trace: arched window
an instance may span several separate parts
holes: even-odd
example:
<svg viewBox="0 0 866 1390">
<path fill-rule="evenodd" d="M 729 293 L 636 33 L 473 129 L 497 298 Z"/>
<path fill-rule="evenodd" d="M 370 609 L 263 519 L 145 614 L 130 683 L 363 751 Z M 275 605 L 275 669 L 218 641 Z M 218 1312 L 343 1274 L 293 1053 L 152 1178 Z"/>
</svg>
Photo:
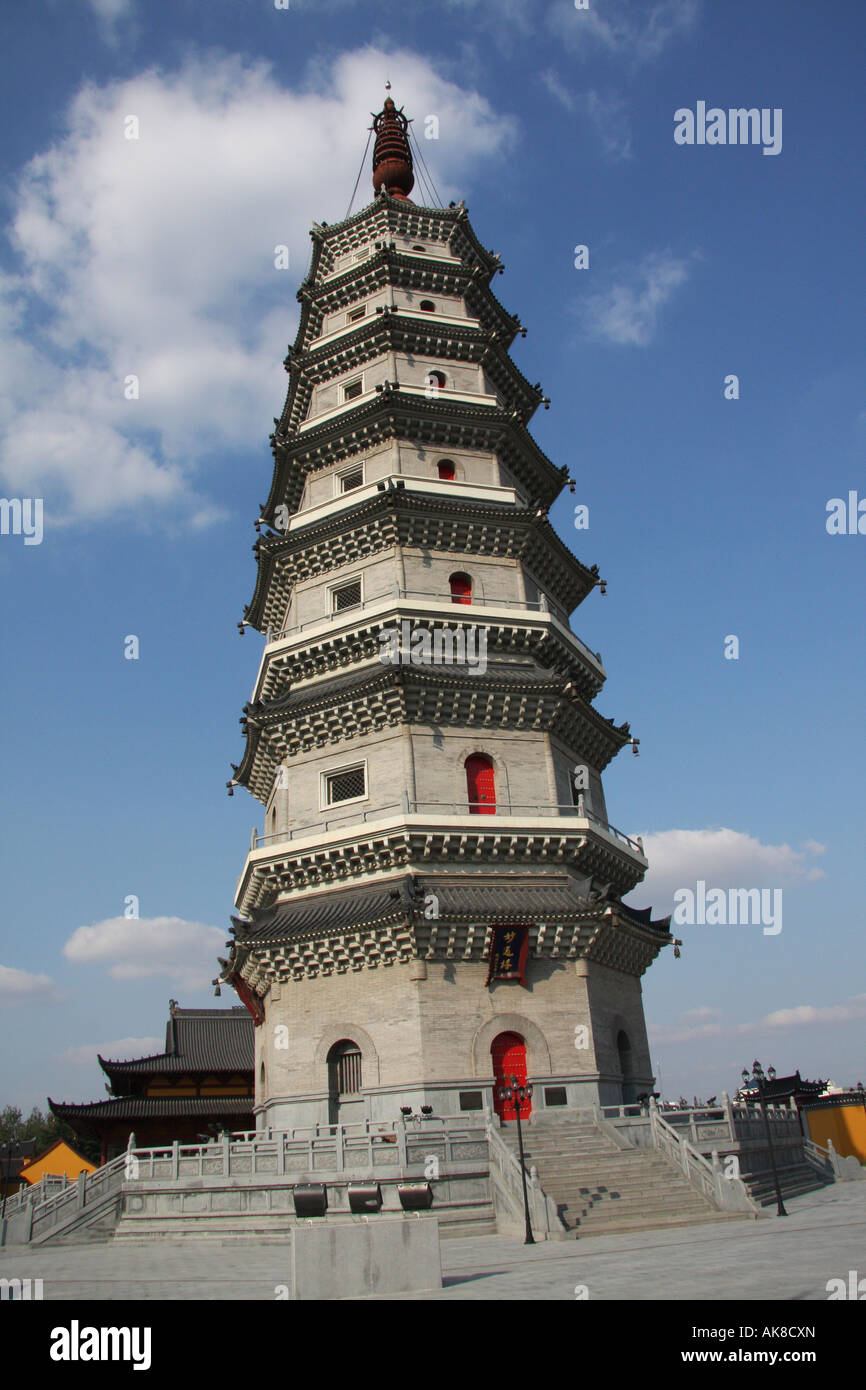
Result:
<svg viewBox="0 0 866 1390">
<path fill-rule="evenodd" d="M 329 1092 L 332 1097 L 360 1094 L 362 1087 L 362 1055 L 358 1046 L 354 1041 L 343 1039 L 332 1046 L 327 1055 L 329 1079 Z"/>
<path fill-rule="evenodd" d="M 485 754 L 473 754 L 466 759 L 465 764 L 469 810 L 471 814 L 495 814 L 496 808 L 495 770 L 491 759 Z"/>
<path fill-rule="evenodd" d="M 461 572 L 450 575 L 449 582 L 452 603 L 467 605 L 471 604 L 472 584 L 471 578 L 468 574 Z"/>
<path fill-rule="evenodd" d="M 443 371 L 436 369 L 427 373 L 427 383 L 439 389 L 445 389 L 447 379 Z"/>
<path fill-rule="evenodd" d="M 440 480 L 453 481 L 456 475 L 455 465 L 451 460 L 443 459 L 438 461 L 437 467 L 438 471 L 438 476 Z"/>
<path fill-rule="evenodd" d="M 426 299 L 419 302 L 419 310 L 426 312 L 435 312 L 435 303 L 430 300 Z"/>
</svg>

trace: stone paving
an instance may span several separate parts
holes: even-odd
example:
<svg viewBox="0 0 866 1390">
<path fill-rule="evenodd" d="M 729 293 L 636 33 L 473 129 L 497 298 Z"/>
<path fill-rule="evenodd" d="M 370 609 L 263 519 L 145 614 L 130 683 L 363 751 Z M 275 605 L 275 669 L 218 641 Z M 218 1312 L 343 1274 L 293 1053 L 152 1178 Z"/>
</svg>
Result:
<svg viewBox="0 0 866 1390">
<path fill-rule="evenodd" d="M 449 1240 L 442 1243 L 443 1290 L 403 1296 L 415 1300 L 574 1300 L 576 1286 L 585 1284 L 590 1300 L 679 1300 L 684 1299 L 827 1300 L 827 1280 L 847 1277 L 851 1269 L 866 1278 L 866 1181 L 841 1184 L 789 1201 L 789 1217 L 734 1221 L 524 1246 L 518 1239 L 493 1236 Z M 278 1244 L 187 1240 L 152 1244 L 104 1243 L 39 1248 L 11 1247 L 0 1251 L 0 1277 L 42 1278 L 45 1300 L 275 1300 L 277 1287 L 289 1285 L 290 1253 Z"/>
</svg>

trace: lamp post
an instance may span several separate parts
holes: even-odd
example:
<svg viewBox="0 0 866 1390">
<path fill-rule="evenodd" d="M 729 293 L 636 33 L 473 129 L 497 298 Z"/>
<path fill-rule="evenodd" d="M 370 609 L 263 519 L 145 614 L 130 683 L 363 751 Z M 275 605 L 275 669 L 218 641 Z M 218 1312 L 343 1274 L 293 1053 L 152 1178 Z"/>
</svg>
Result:
<svg viewBox="0 0 866 1390">
<path fill-rule="evenodd" d="M 511 1075 L 509 1084 L 504 1084 L 498 1088 L 498 1096 L 501 1101 L 515 1103 L 520 1163 L 523 1193 L 525 1220 L 525 1235 L 524 1244 L 534 1244 L 530 1218 L 520 1114 L 520 1105 L 530 1099 L 533 1089 L 531 1085 L 519 1083 L 515 1075 Z"/>
<path fill-rule="evenodd" d="M 784 1206 L 775 1157 L 772 1135 L 767 1114 L 764 1085 L 767 1079 L 773 1081 L 776 1076 L 775 1067 L 769 1066 L 766 1076 L 759 1061 L 755 1060 L 753 1064 L 752 1075 L 744 1068 L 742 1075 L 745 1085 L 755 1085 L 758 1091 L 761 1109 L 763 1116 L 777 1201 L 777 1216 L 784 1216 L 788 1214 Z"/>
</svg>

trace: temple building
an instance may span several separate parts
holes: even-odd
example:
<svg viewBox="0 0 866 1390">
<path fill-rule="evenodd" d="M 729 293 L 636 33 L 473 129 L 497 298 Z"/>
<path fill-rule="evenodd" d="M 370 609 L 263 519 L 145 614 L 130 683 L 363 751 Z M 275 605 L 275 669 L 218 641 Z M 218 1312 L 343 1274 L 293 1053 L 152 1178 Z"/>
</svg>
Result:
<svg viewBox="0 0 866 1390">
<path fill-rule="evenodd" d="M 228 1009 L 183 1009 L 171 1000 L 164 1053 L 119 1062 L 98 1057 L 111 1098 L 100 1102 L 75 1104 L 47 1101 L 53 1114 L 68 1123 L 79 1136 L 100 1139 L 102 1164 L 126 1149 L 131 1132 L 142 1147 L 164 1146 L 176 1141 L 193 1144 L 220 1131 L 253 1130 L 253 1022 L 243 1005 Z"/>
<path fill-rule="evenodd" d="M 544 395 L 520 372 L 509 351 L 522 326 L 491 290 L 501 259 L 478 241 L 464 205 L 424 206 L 411 200 L 415 175 L 409 121 L 389 97 L 374 121 L 373 200 L 341 223 L 313 225 L 311 267 L 299 290 L 300 323 L 287 357 L 288 393 L 272 438 L 273 479 L 257 523 L 257 582 L 242 623 L 265 637 L 260 669 L 242 721 L 246 748 L 228 787 L 245 786 L 264 807 L 264 831 L 254 833 L 238 884 L 232 939 L 218 979 L 233 985 L 255 1020 L 255 1113 L 262 1129 L 389 1119 L 408 1109 L 449 1117 L 490 1107 L 506 1122 L 515 1112 L 496 1092 L 503 1077 L 529 1078 L 535 1092 L 520 1113 L 539 1120 L 633 1099 L 654 1089 L 640 977 L 671 938 L 668 925 L 621 902 L 647 871 L 642 844 L 610 824 L 601 777 L 613 757 L 636 740 L 594 705 L 607 676 L 601 659 L 572 629 L 569 616 L 604 583 L 554 532 L 547 513 L 570 477 L 544 455 L 527 428 Z"/>
</svg>

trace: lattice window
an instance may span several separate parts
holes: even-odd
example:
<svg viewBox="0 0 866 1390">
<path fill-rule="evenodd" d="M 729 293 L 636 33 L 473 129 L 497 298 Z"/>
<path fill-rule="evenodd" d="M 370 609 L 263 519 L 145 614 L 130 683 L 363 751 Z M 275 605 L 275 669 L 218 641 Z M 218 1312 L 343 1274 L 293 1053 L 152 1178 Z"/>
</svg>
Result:
<svg viewBox="0 0 866 1390">
<path fill-rule="evenodd" d="M 366 797 L 366 768 L 364 764 L 326 775 L 325 779 L 326 795 L 326 805 L 332 805 Z"/>
<path fill-rule="evenodd" d="M 338 613 L 362 605 L 362 587 L 360 578 L 334 588 L 331 592 L 332 606 L 332 611 Z"/>
<path fill-rule="evenodd" d="M 362 306 L 352 310 L 347 313 L 347 322 L 350 323 L 356 322 L 366 316 L 366 306 Z"/>
<path fill-rule="evenodd" d="M 360 464 L 337 475 L 338 489 L 340 493 L 346 493 L 363 485 L 364 481 L 364 469 L 362 464 Z"/>
<path fill-rule="evenodd" d="M 358 378 L 346 384 L 343 389 L 343 397 L 345 401 L 349 401 L 358 397 L 363 393 L 363 382 L 361 378 Z"/>
<path fill-rule="evenodd" d="M 362 1053 L 356 1049 L 345 1051 L 338 1061 L 338 1089 L 340 1094 L 355 1094 L 360 1092 L 362 1088 Z"/>
</svg>

